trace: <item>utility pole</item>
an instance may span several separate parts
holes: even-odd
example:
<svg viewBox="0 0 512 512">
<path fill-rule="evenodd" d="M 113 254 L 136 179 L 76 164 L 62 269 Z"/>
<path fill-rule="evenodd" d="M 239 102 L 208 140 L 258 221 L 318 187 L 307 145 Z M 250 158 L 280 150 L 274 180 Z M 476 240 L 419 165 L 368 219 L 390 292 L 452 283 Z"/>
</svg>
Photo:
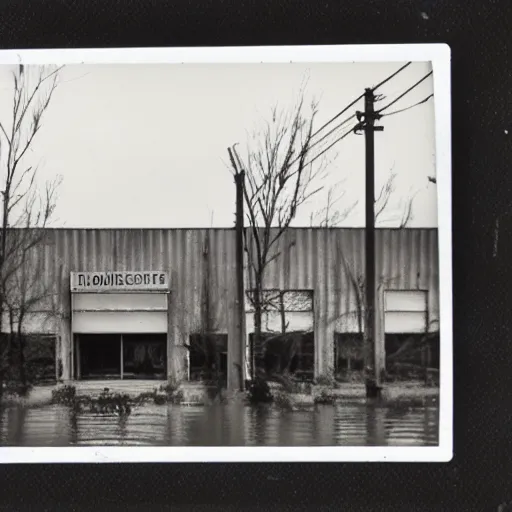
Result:
<svg viewBox="0 0 512 512">
<path fill-rule="evenodd" d="M 375 310 L 377 289 L 376 284 L 375 226 L 375 162 L 374 131 L 383 131 L 383 126 L 375 126 L 375 121 L 382 117 L 374 109 L 375 97 L 373 89 L 367 88 L 364 95 L 365 105 L 365 111 L 356 113 L 359 122 L 353 131 L 364 131 L 365 135 L 366 181 L 365 190 L 365 216 L 366 220 L 365 239 L 365 325 L 364 339 L 365 341 L 366 393 L 367 398 L 379 398 L 381 390 L 380 368 L 378 357 L 378 350 L 376 336 L 377 331 Z"/>
<path fill-rule="evenodd" d="M 245 328 L 245 302 L 244 297 L 245 293 L 244 282 L 244 190 L 245 172 L 237 163 L 239 160 L 234 148 L 228 148 L 230 158 L 234 171 L 234 179 L 236 187 L 236 218 L 235 222 L 236 240 L 236 251 L 235 260 L 236 270 L 235 274 L 236 282 L 236 335 L 234 340 L 230 340 L 234 345 L 228 349 L 228 373 L 232 372 L 236 372 L 236 377 L 231 379 L 231 389 L 237 389 L 244 390 L 245 356 L 246 343 Z M 231 362 L 229 354 L 233 354 Z"/>
</svg>

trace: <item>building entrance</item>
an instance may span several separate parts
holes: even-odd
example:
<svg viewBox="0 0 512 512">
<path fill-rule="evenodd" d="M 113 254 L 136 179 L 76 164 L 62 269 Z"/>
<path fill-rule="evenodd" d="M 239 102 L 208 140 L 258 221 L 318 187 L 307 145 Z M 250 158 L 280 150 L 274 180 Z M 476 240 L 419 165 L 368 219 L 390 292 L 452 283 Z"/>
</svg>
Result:
<svg viewBox="0 0 512 512">
<path fill-rule="evenodd" d="M 72 328 L 75 338 L 72 374 L 74 378 L 83 379 L 167 379 L 167 347 L 169 282 L 167 273 L 155 270 L 143 271 L 85 272 L 72 272 L 70 277 L 72 310 Z"/>
<path fill-rule="evenodd" d="M 167 334 L 138 334 L 82 334 L 76 336 L 77 358 L 77 378 L 82 379 L 165 379 L 167 374 Z"/>
<path fill-rule="evenodd" d="M 121 340 L 119 335 L 84 334 L 79 336 L 77 340 L 78 350 L 78 374 L 80 378 L 87 379 L 91 379 L 98 378 L 102 379 L 109 378 L 121 378 L 121 359 L 120 355 L 121 345 Z"/>
</svg>

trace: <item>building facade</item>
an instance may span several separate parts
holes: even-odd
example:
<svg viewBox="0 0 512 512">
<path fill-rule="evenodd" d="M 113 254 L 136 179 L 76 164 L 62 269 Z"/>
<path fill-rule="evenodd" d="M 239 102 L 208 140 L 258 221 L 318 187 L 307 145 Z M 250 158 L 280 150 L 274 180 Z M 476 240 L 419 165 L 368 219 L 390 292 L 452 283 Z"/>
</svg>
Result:
<svg viewBox="0 0 512 512">
<path fill-rule="evenodd" d="M 20 330 L 31 336 L 42 335 L 55 341 L 56 375 L 63 380 L 98 378 L 167 378 L 171 376 L 193 380 L 203 378 L 206 370 L 214 368 L 230 378 L 231 372 L 240 371 L 247 377 L 259 356 L 251 341 L 254 330 L 250 294 L 254 285 L 247 252 L 245 265 L 246 311 L 244 340 L 240 340 L 236 300 L 235 230 L 231 229 L 46 229 L 31 254 L 28 273 L 33 277 L 24 280 L 23 297 L 36 296 L 24 315 Z M 294 364 L 294 370 L 310 377 L 362 368 L 362 333 L 364 326 L 364 230 L 337 228 L 289 228 L 278 241 L 273 258 L 265 272 L 263 289 L 269 298 L 262 325 L 265 336 L 270 337 L 277 332 L 303 332 L 304 341 Z M 405 338 L 439 332 L 438 238 L 436 229 L 378 229 L 376 233 L 376 256 L 378 295 L 376 310 L 379 366 L 385 368 L 390 349 L 396 351 Z M 237 347 L 243 347 L 247 363 L 243 369 L 236 369 L 233 357 Z M 3 319 L 3 332 L 17 327 Z"/>
</svg>

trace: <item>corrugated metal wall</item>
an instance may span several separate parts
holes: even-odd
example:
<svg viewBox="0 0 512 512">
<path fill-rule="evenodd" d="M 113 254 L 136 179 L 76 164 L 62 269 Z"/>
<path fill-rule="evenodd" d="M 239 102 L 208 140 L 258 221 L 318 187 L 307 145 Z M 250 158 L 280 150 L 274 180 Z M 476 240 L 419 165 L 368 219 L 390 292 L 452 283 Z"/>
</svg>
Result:
<svg viewBox="0 0 512 512">
<path fill-rule="evenodd" d="M 37 249 L 38 272 L 61 300 L 63 331 L 69 330 L 69 275 L 71 271 L 148 270 L 165 270 L 169 272 L 171 287 L 171 304 L 169 334 L 172 344 L 188 343 L 188 334 L 201 329 L 204 319 L 205 290 L 209 290 L 211 314 L 209 329 L 230 334 L 235 333 L 235 231 L 228 229 L 48 229 L 45 243 Z M 364 229 L 321 228 L 288 229 L 274 247 L 281 255 L 269 264 L 265 277 L 265 288 L 308 289 L 314 290 L 316 362 L 318 374 L 333 365 L 333 343 L 335 331 L 353 330 L 356 299 L 356 291 L 351 281 L 364 276 Z M 423 289 L 429 291 L 429 320 L 437 320 L 439 313 L 438 246 L 437 229 L 383 229 L 376 232 L 377 272 L 381 298 L 378 305 L 379 336 L 383 338 L 382 295 L 384 289 Z M 70 347 L 70 333 L 63 336 L 63 346 Z M 173 358 L 169 350 L 172 364 L 184 356 L 185 350 Z M 247 288 L 253 282 L 246 267 Z M 71 349 L 65 348 L 65 359 L 71 357 Z M 68 359 L 63 365 L 72 365 Z"/>
<path fill-rule="evenodd" d="M 297 289 L 310 289 L 314 290 L 316 371 L 321 374 L 334 365 L 334 332 L 355 331 L 358 327 L 358 313 L 356 294 L 358 289 L 354 282 L 364 285 L 365 253 L 364 229 L 350 229 L 330 228 L 326 229 L 290 229 L 277 241 L 271 257 L 278 252 L 280 256 L 270 263 L 265 272 L 264 288 Z M 384 338 L 383 298 L 385 289 L 404 290 L 429 290 L 429 321 L 439 320 L 438 238 L 436 229 L 383 229 L 376 231 L 376 273 L 379 290 L 379 299 L 376 305 L 378 326 L 377 333 L 381 348 L 379 356 L 382 366 L 384 362 L 383 342 Z M 249 234 L 248 243 L 249 251 L 254 254 L 254 241 Z M 246 283 L 254 284 L 254 280 L 246 268 Z"/>
</svg>

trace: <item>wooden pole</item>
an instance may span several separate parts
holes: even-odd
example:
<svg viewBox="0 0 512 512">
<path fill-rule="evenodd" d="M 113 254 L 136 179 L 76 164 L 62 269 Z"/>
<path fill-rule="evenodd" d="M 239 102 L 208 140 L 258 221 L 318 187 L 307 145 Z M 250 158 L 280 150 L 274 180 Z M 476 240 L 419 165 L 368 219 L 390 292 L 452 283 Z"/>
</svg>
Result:
<svg viewBox="0 0 512 512">
<path fill-rule="evenodd" d="M 383 130 L 382 126 L 374 127 L 375 120 L 380 118 L 379 114 L 375 113 L 374 108 L 375 96 L 372 89 L 365 89 L 365 106 L 363 128 L 365 135 L 366 181 L 365 204 L 366 227 L 365 232 L 365 271 L 366 276 L 365 283 L 366 287 L 365 294 L 366 308 L 365 321 L 365 337 L 366 367 L 367 371 L 366 380 L 366 396 L 370 398 L 376 398 L 380 396 L 381 388 L 378 354 L 376 321 L 375 309 L 376 303 L 376 269 L 375 246 L 375 165 L 374 132 Z"/>
<path fill-rule="evenodd" d="M 244 199 L 245 173 L 237 164 L 238 159 L 234 149 L 230 148 L 228 150 L 230 158 L 234 171 L 234 179 L 236 187 L 236 211 L 235 230 L 236 234 L 235 275 L 236 282 L 235 319 L 235 334 L 234 339 L 227 342 L 233 346 L 228 346 L 228 386 L 235 390 L 244 390 L 245 356 L 246 343 L 245 330 L 245 302 L 244 297 L 245 293 L 244 280 Z M 232 375 L 231 379 L 229 376 L 230 372 Z"/>
</svg>

